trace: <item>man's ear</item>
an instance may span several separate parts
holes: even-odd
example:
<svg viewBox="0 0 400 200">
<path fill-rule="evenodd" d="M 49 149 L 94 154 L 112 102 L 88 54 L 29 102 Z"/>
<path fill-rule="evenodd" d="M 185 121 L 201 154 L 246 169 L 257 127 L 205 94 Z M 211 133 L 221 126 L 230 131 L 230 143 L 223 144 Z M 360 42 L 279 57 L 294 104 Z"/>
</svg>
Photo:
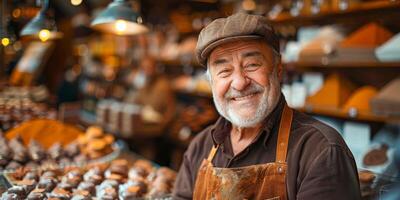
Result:
<svg viewBox="0 0 400 200">
<path fill-rule="evenodd" d="M 278 74 L 279 81 L 282 82 L 283 76 L 283 68 L 282 63 L 280 58 L 277 59 L 279 59 L 277 63 L 276 69 Z"/>
</svg>

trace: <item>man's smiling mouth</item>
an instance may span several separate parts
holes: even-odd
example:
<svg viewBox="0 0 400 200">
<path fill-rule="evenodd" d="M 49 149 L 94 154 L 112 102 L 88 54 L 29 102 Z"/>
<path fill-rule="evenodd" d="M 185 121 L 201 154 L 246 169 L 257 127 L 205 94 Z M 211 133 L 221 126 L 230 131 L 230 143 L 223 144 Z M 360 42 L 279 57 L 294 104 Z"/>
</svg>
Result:
<svg viewBox="0 0 400 200">
<path fill-rule="evenodd" d="M 237 97 L 231 98 L 231 100 L 238 101 L 244 101 L 250 99 L 259 94 L 259 92 L 255 92 L 257 93 L 253 93 L 248 95 Z"/>
</svg>

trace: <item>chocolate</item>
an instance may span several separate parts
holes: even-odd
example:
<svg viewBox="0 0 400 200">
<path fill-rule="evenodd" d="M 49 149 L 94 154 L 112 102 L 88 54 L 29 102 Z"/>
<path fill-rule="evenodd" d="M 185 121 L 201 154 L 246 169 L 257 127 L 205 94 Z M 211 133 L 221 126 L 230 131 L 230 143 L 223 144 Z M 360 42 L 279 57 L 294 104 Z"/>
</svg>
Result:
<svg viewBox="0 0 400 200">
<path fill-rule="evenodd" d="M 148 197 L 153 198 L 159 198 L 166 195 L 170 193 L 170 191 L 164 188 L 152 188 L 147 195 Z"/>
<path fill-rule="evenodd" d="M 113 180 L 107 180 L 109 179 L 105 180 L 100 184 L 99 188 L 100 190 L 111 187 L 115 189 L 118 189 L 119 183 L 117 181 Z"/>
<path fill-rule="evenodd" d="M 71 160 L 70 159 L 66 157 L 63 157 L 59 159 L 59 164 L 62 166 L 66 166 L 70 164 L 71 162 Z"/>
<path fill-rule="evenodd" d="M 36 141 L 35 140 L 31 140 L 28 149 L 29 147 L 29 152 L 30 158 L 34 161 L 38 161 L 36 162 L 43 160 L 46 156 L 46 152 L 44 148 Z"/>
<path fill-rule="evenodd" d="M 176 172 L 175 172 L 172 170 L 166 167 L 161 167 L 157 170 L 156 174 L 157 172 L 157 177 L 163 177 L 168 180 L 175 180 L 176 176 Z"/>
<path fill-rule="evenodd" d="M 70 200 L 91 200 L 91 195 L 88 191 L 84 190 L 76 190 L 73 195 L 72 199 Z"/>
<path fill-rule="evenodd" d="M 134 200 L 134 199 L 142 197 L 144 194 L 138 186 L 129 186 L 129 187 L 125 189 L 120 192 L 120 199 L 125 200 Z"/>
<path fill-rule="evenodd" d="M 140 159 L 141 160 L 137 160 L 134 165 L 135 168 L 141 168 L 143 169 L 147 172 L 146 177 L 147 175 L 147 174 L 151 173 L 152 169 L 153 171 L 153 167 L 152 163 L 146 160 Z"/>
<path fill-rule="evenodd" d="M 32 180 L 39 181 L 39 177 L 37 173 L 38 172 L 32 171 L 30 171 L 26 173 L 23 179 L 26 180 Z"/>
<path fill-rule="evenodd" d="M 103 136 L 103 132 L 102 128 L 101 128 L 97 126 L 90 126 L 86 131 L 86 135 L 88 139 L 102 138 L 101 137 Z"/>
<path fill-rule="evenodd" d="M 88 182 L 90 182 L 96 185 L 100 184 L 103 180 L 103 177 L 99 175 L 95 174 L 90 175 L 89 173 L 89 175 L 87 174 L 84 175 L 84 180 Z"/>
<path fill-rule="evenodd" d="M 51 192 L 56 186 L 57 184 L 57 180 L 54 178 L 49 177 L 45 178 L 42 177 L 39 182 L 37 186 L 37 188 L 42 189 L 43 189 L 47 192 Z"/>
<path fill-rule="evenodd" d="M 30 200 L 42 200 L 46 199 L 47 195 L 46 197 L 45 190 L 43 189 L 39 189 L 37 188 L 31 192 L 28 196 L 27 199 Z"/>
<path fill-rule="evenodd" d="M 34 180 L 23 180 L 18 182 L 17 181 L 16 185 L 20 186 L 25 190 L 25 194 L 29 194 L 35 187 L 36 185 L 36 181 Z"/>
<path fill-rule="evenodd" d="M 111 165 L 109 169 L 106 171 L 106 175 L 107 177 L 107 173 L 116 174 L 118 174 L 124 177 L 127 177 L 128 173 L 128 168 L 127 166 L 119 165 Z"/>
<path fill-rule="evenodd" d="M 53 171 L 48 170 L 50 171 L 45 171 L 41 176 L 41 178 L 56 178 L 57 176 L 57 174 Z"/>
<path fill-rule="evenodd" d="M 108 134 L 104 136 L 104 139 L 107 144 L 112 145 L 114 142 L 114 137 L 112 135 Z"/>
<path fill-rule="evenodd" d="M 89 159 L 85 156 L 87 155 L 81 154 L 78 155 L 73 158 L 73 159 L 75 163 L 82 163 L 87 161 Z"/>
<path fill-rule="evenodd" d="M 24 146 L 22 142 L 22 140 L 19 136 L 15 138 L 14 137 L 11 141 L 10 139 L 9 146 L 11 146 L 12 147 L 13 155 L 12 159 L 20 163 L 25 163 L 29 159 L 27 150 Z"/>
<path fill-rule="evenodd" d="M 2 200 L 23 200 L 24 198 L 17 195 L 18 194 L 13 193 L 10 193 L 6 192 L 2 194 L 1 199 Z"/>
<path fill-rule="evenodd" d="M 84 171 L 78 168 L 75 168 L 67 172 L 67 174 L 65 176 L 69 178 L 79 178 L 81 179 L 83 175 L 84 172 L 82 172 Z"/>
<path fill-rule="evenodd" d="M 110 175 L 106 175 L 106 179 L 118 181 L 116 182 L 121 183 L 125 180 L 124 179 L 121 175 L 117 174 L 108 174 Z"/>
<path fill-rule="evenodd" d="M 69 185 L 74 188 L 78 186 L 78 185 L 81 181 L 82 180 L 81 178 L 76 176 L 77 177 L 72 177 L 64 176 L 61 181 L 61 182 Z"/>
<path fill-rule="evenodd" d="M 57 187 L 57 188 L 64 189 L 66 191 L 72 192 L 73 188 L 75 188 L 74 185 L 71 184 L 66 182 L 62 182 L 58 184 Z"/>
<path fill-rule="evenodd" d="M 115 188 L 109 187 L 110 188 L 106 188 L 99 191 L 97 195 L 99 198 L 97 199 L 106 200 L 117 200 L 118 198 L 117 190 Z"/>
<path fill-rule="evenodd" d="M 27 193 L 24 187 L 23 186 L 19 186 L 15 185 L 17 186 L 13 186 L 6 191 L 10 194 L 16 194 L 17 196 L 22 197 L 24 198 L 27 194 Z"/>
<path fill-rule="evenodd" d="M 366 166 L 378 166 L 386 163 L 388 159 L 387 154 L 388 149 L 388 145 L 384 144 L 381 144 L 381 147 L 377 149 L 373 149 L 368 152 L 363 159 L 363 164 Z"/>
<path fill-rule="evenodd" d="M 79 191 L 80 190 L 88 191 L 90 194 L 91 195 L 95 195 L 96 191 L 96 185 L 94 183 L 90 182 L 81 182 L 78 187 Z"/>
<path fill-rule="evenodd" d="M 3 167 L 7 165 L 9 161 L 7 160 L 9 159 L 4 158 L 1 154 L 0 157 L 0 167 Z"/>
<path fill-rule="evenodd" d="M 131 180 L 132 179 L 139 177 L 145 177 L 147 176 L 147 172 L 142 168 L 131 168 L 129 171 L 128 176 Z"/>
<path fill-rule="evenodd" d="M 53 160 L 57 160 L 64 156 L 64 154 L 61 143 L 58 142 L 54 144 L 49 148 L 48 152 L 50 156 Z"/>
<path fill-rule="evenodd" d="M 57 198 L 63 200 L 69 200 L 72 196 L 70 192 L 61 188 L 58 188 L 58 187 L 54 189 L 49 195 L 50 198 Z"/>
<path fill-rule="evenodd" d="M 141 194 L 145 194 L 147 191 L 147 184 L 143 181 L 134 181 L 130 180 L 123 186 L 127 188 L 131 187 L 135 187 L 139 189 L 138 193 L 139 191 Z"/>
<path fill-rule="evenodd" d="M 0 160 L 4 160 L 6 161 L 11 160 L 13 156 L 13 152 L 12 151 L 9 147 L 7 142 L 4 138 L 4 140 L 0 140 Z M 5 166 L 5 164 L 4 163 L 0 163 L 1 166 Z"/>
<path fill-rule="evenodd" d="M 23 166 L 19 163 L 15 161 L 11 161 L 11 163 L 10 161 L 6 167 L 7 170 L 14 170 L 22 167 Z"/>
<path fill-rule="evenodd" d="M 33 170 L 38 168 L 39 166 L 39 164 L 33 161 L 31 161 L 27 163 L 24 168 L 28 170 Z"/>
<path fill-rule="evenodd" d="M 77 142 L 73 142 L 69 144 L 65 147 L 65 153 L 68 157 L 72 158 L 76 156 L 80 153 L 79 146 Z"/>
</svg>

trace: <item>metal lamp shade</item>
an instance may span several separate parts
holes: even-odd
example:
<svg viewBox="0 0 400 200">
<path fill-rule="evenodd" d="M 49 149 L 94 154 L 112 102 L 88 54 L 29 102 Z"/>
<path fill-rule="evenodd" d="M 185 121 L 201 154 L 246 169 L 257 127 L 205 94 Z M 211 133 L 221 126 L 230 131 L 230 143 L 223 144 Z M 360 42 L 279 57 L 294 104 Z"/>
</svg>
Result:
<svg viewBox="0 0 400 200">
<path fill-rule="evenodd" d="M 129 3 L 125 1 L 121 0 L 116 0 L 109 4 L 107 8 L 103 11 L 92 21 L 91 26 L 95 29 L 104 32 L 120 35 L 134 35 L 144 33 L 149 30 L 142 24 L 142 18 L 131 8 Z M 123 23 L 123 30 L 119 30 L 115 27 L 117 22 Z"/>
<path fill-rule="evenodd" d="M 54 39 L 61 38 L 63 34 L 59 32 L 55 31 L 55 27 L 51 23 L 46 17 L 44 13 L 40 12 L 26 25 L 25 25 L 20 34 L 23 37 L 28 37 L 37 38 L 39 37 L 39 33 L 40 31 L 45 29 L 50 31 L 49 40 Z"/>
</svg>

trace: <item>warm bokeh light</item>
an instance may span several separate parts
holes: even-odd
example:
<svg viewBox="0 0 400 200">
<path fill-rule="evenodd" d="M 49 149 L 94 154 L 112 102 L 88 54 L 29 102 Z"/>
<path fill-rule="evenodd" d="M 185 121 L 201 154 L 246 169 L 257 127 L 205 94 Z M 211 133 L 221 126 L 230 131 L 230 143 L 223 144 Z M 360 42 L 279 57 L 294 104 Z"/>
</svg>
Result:
<svg viewBox="0 0 400 200">
<path fill-rule="evenodd" d="M 39 34 L 39 39 L 43 42 L 47 41 L 50 37 L 50 31 L 46 29 L 44 29 L 40 31 Z"/>
<path fill-rule="evenodd" d="M 255 4 L 254 0 L 243 0 L 242 5 L 243 9 L 247 11 L 251 11 L 256 9 L 256 2 Z"/>
<path fill-rule="evenodd" d="M 14 9 L 12 13 L 12 16 L 15 18 L 19 18 L 21 15 L 21 9 L 17 8 L 18 9 Z"/>
<path fill-rule="evenodd" d="M 127 26 L 127 22 L 123 20 L 117 20 L 115 24 L 115 27 L 117 34 L 123 34 L 126 30 Z"/>
<path fill-rule="evenodd" d="M 1 42 L 3 46 L 8 46 L 10 43 L 10 39 L 8 38 L 2 38 Z"/>
<path fill-rule="evenodd" d="M 75 6 L 79 6 L 81 4 L 83 0 L 71 0 L 71 4 Z"/>
</svg>

